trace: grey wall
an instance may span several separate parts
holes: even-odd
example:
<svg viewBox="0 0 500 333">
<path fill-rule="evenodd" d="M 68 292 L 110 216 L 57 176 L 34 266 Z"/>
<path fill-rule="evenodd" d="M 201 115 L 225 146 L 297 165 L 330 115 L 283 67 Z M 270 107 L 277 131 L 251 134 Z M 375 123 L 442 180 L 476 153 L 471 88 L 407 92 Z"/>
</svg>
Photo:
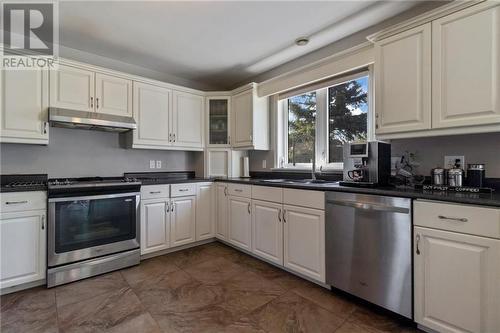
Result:
<svg viewBox="0 0 500 333">
<path fill-rule="evenodd" d="M 472 163 L 486 163 L 486 177 L 500 178 L 500 133 L 488 133 L 486 134 L 477 134 L 450 136 L 441 137 L 392 140 L 392 156 L 401 155 L 406 150 L 417 154 L 417 157 L 421 164 L 419 171 L 425 174 L 429 174 L 431 169 L 437 166 L 443 166 L 443 160 L 445 155 L 465 155 L 465 164 Z"/>
<path fill-rule="evenodd" d="M 113 176 L 121 176 L 125 172 L 172 171 L 197 171 L 197 176 L 202 176 L 203 166 L 203 159 L 199 157 L 202 153 L 192 152 L 132 149 L 125 149 L 119 146 L 119 134 L 114 133 L 60 128 L 50 128 L 50 144 L 46 146 L 15 144 L 0 144 L 0 174 L 23 173 L 46 173 L 51 177 Z M 149 169 L 149 159 L 162 160 L 162 169 Z"/>
</svg>

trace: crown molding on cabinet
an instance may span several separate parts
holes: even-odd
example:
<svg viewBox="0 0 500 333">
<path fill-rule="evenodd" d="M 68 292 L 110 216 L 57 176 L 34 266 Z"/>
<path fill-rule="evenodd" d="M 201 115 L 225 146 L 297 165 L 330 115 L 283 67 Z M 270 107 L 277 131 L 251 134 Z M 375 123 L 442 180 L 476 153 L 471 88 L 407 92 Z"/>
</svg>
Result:
<svg viewBox="0 0 500 333">
<path fill-rule="evenodd" d="M 373 43 L 380 40 L 427 23 L 439 18 L 461 10 L 488 0 L 469 0 L 461 1 L 455 0 L 448 4 L 439 7 L 410 19 L 394 25 L 366 37 L 368 40 Z"/>
</svg>

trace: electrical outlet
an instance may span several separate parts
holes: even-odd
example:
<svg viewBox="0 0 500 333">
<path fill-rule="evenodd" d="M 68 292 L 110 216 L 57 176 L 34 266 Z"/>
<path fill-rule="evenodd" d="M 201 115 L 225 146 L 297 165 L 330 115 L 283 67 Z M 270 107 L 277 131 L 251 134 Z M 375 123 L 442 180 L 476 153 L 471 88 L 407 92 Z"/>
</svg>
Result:
<svg viewBox="0 0 500 333">
<path fill-rule="evenodd" d="M 465 167 L 465 157 L 463 156 L 444 156 L 444 168 L 451 168 L 455 166 L 457 160 L 459 160 L 460 168 L 464 169 Z"/>
<path fill-rule="evenodd" d="M 262 169 L 266 169 L 267 165 L 267 160 L 263 159 L 265 160 L 262 160 Z"/>
<path fill-rule="evenodd" d="M 157 169 L 161 169 L 162 165 L 162 161 L 160 160 L 156 160 L 156 167 Z"/>
<path fill-rule="evenodd" d="M 150 169 L 155 169 L 155 160 L 151 160 L 150 159 L 149 164 Z"/>
</svg>

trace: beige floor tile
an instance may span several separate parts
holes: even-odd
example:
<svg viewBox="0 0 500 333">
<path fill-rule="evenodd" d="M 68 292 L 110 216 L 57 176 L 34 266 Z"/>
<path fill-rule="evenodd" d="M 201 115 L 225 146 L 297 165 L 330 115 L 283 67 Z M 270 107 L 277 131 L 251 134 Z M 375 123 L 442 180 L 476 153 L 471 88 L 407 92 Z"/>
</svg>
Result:
<svg viewBox="0 0 500 333">
<path fill-rule="evenodd" d="M 141 261 L 140 265 L 135 266 L 122 270 L 121 272 L 128 284 L 133 287 L 147 279 L 155 279 L 169 273 L 179 270 L 179 268 L 172 263 L 168 262 L 161 257 L 157 257 L 142 261 Z"/>
<path fill-rule="evenodd" d="M 201 282 L 205 284 L 217 284 L 234 276 L 238 274 L 242 274 L 246 271 L 243 267 L 228 260 L 223 258 L 215 258 L 183 269 L 194 278 Z"/>
</svg>

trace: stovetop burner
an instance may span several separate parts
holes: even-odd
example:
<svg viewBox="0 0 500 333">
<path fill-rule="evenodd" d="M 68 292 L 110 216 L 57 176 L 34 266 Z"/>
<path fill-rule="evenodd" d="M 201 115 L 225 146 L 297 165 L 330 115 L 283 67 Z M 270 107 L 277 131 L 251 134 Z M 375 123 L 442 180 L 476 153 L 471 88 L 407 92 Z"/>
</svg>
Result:
<svg viewBox="0 0 500 333">
<path fill-rule="evenodd" d="M 18 181 L 16 182 L 12 182 L 5 185 L 5 187 L 10 188 L 22 188 L 29 187 L 42 186 L 46 185 L 45 182 L 41 181 Z"/>
<path fill-rule="evenodd" d="M 49 190 L 52 189 L 77 188 L 83 188 L 108 187 L 115 187 L 133 185 L 141 185 L 140 181 L 135 178 L 125 177 L 83 177 L 79 178 L 62 178 L 50 179 L 48 182 L 48 186 Z"/>
</svg>

